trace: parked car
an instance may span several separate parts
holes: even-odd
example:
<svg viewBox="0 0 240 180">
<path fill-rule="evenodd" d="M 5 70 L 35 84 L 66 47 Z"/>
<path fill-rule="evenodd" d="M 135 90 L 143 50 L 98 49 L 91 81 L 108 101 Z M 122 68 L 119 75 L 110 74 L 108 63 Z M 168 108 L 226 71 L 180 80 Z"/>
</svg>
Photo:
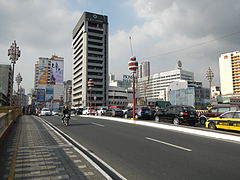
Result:
<svg viewBox="0 0 240 180">
<path fill-rule="evenodd" d="M 149 108 L 145 106 L 136 106 L 135 109 L 135 118 L 138 119 L 153 119 L 152 110 Z M 124 115 L 124 118 L 132 118 L 133 116 L 133 108 L 131 108 L 127 110 Z"/>
<path fill-rule="evenodd" d="M 206 121 L 206 127 L 212 129 L 220 129 L 233 130 L 240 131 L 240 111 L 230 111 L 223 114 L 218 117 L 210 118 Z"/>
<path fill-rule="evenodd" d="M 83 108 L 82 115 L 91 115 L 89 114 L 95 115 L 96 113 L 96 112 L 93 107 L 90 111 L 90 107 L 85 107 L 87 108 Z"/>
<path fill-rule="evenodd" d="M 175 124 L 184 124 L 186 123 L 192 126 L 194 126 L 198 121 L 198 117 L 194 107 L 190 106 L 178 105 L 174 106 L 168 106 L 162 109 L 160 109 L 154 114 L 154 118 L 156 122 L 169 122 Z"/>
<path fill-rule="evenodd" d="M 123 111 L 121 109 L 117 108 L 110 108 L 109 110 L 108 108 L 104 114 L 105 116 L 118 117 L 123 117 Z"/>
<path fill-rule="evenodd" d="M 78 115 L 82 115 L 83 109 L 84 108 L 76 108 L 76 114 Z"/>
<path fill-rule="evenodd" d="M 52 115 L 59 115 L 59 112 L 55 110 L 56 111 L 52 111 Z"/>
<path fill-rule="evenodd" d="M 224 113 L 228 111 L 234 111 L 239 110 L 239 106 L 235 105 L 217 105 L 219 106 L 214 106 L 209 110 L 208 111 L 201 114 L 200 113 L 199 120 L 202 125 L 205 125 L 205 123 L 208 119 L 213 117 L 217 117 Z"/>
<path fill-rule="evenodd" d="M 99 107 L 97 111 L 97 115 L 99 116 L 103 116 L 101 115 L 105 114 L 105 112 L 106 112 L 108 108 L 106 107 Z"/>
<path fill-rule="evenodd" d="M 52 114 L 52 113 L 49 108 L 43 108 L 40 113 L 39 116 L 51 116 Z"/>
</svg>

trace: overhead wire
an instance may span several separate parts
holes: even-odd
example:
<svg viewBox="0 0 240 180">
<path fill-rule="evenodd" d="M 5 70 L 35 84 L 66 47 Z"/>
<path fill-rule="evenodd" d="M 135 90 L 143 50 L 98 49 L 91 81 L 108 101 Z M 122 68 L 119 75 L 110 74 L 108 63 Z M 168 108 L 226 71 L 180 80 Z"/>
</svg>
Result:
<svg viewBox="0 0 240 180">
<path fill-rule="evenodd" d="M 235 32 L 221 36 L 217 38 L 210 40 L 195 44 L 190 46 L 186 46 L 186 47 L 171 51 L 167 52 L 152 56 L 145 57 L 142 59 L 150 59 L 156 57 L 164 56 L 169 54 L 173 54 L 179 52 L 187 50 L 201 46 L 205 45 L 206 44 L 214 42 L 219 40 L 224 39 L 228 37 L 232 36 L 236 34 L 239 34 L 240 32 L 240 31 L 236 31 L 238 32 Z"/>
</svg>

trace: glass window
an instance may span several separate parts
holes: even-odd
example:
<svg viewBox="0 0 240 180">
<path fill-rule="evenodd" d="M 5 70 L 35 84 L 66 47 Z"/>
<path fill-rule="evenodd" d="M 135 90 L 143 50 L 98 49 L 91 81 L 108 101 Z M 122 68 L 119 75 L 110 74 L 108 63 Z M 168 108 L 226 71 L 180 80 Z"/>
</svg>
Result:
<svg viewBox="0 0 240 180">
<path fill-rule="evenodd" d="M 229 112 L 224 114 L 220 117 L 225 118 L 233 118 L 234 114 L 234 112 Z"/>
<path fill-rule="evenodd" d="M 234 117 L 235 118 L 240 118 L 240 112 L 235 112 Z"/>
</svg>

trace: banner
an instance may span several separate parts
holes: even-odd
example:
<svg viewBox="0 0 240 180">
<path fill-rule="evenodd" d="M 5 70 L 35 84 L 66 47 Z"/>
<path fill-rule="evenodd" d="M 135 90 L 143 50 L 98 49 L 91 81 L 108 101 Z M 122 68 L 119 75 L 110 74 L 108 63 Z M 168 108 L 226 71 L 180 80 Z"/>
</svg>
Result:
<svg viewBox="0 0 240 180">
<path fill-rule="evenodd" d="M 62 84 L 63 82 L 63 73 L 64 65 L 64 61 L 61 61 L 51 60 L 51 67 L 50 80 L 50 84 L 54 84 L 52 85 L 58 84 Z"/>
<path fill-rule="evenodd" d="M 37 89 L 37 97 L 36 98 L 37 102 L 44 102 L 45 100 L 45 89 Z"/>
<path fill-rule="evenodd" d="M 53 100 L 53 97 L 54 91 L 53 87 L 46 87 L 46 90 L 45 101 L 49 101 Z"/>
<path fill-rule="evenodd" d="M 38 83 L 41 84 L 48 84 L 48 67 L 42 66 L 38 66 L 39 72 L 39 76 Z"/>
</svg>

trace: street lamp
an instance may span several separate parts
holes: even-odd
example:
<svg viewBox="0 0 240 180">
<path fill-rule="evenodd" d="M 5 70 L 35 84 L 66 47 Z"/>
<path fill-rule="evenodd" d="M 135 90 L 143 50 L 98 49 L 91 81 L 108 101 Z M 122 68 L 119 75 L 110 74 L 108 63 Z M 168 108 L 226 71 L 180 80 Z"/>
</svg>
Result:
<svg viewBox="0 0 240 180">
<path fill-rule="evenodd" d="M 92 113 L 92 88 L 94 85 L 94 83 L 92 79 L 89 79 L 88 82 L 88 87 L 90 91 L 90 116 Z"/>
<path fill-rule="evenodd" d="M 19 49 L 19 48 L 16 43 L 16 41 L 14 41 L 8 50 L 8 55 L 10 59 L 11 63 L 12 65 L 13 63 L 12 72 L 13 72 L 12 75 L 12 86 L 11 91 L 10 104 L 12 107 L 13 102 L 12 101 L 13 92 L 14 74 L 14 69 L 16 62 L 20 56 L 21 52 Z"/>
<path fill-rule="evenodd" d="M 210 88 L 210 104 L 212 104 L 212 99 L 211 86 L 214 75 L 214 74 L 211 69 L 210 67 L 209 67 L 206 73 L 206 77 L 209 82 Z"/>
<path fill-rule="evenodd" d="M 128 68 L 131 72 L 132 73 L 132 77 L 133 81 L 132 80 L 133 95 L 132 101 L 133 105 L 133 109 L 132 120 L 136 120 L 135 115 L 135 76 L 134 76 L 136 73 L 137 68 L 138 70 L 138 62 L 136 61 L 136 57 L 134 56 L 132 57 L 130 57 L 130 61 L 128 63 Z"/>
<path fill-rule="evenodd" d="M 20 91 L 19 93 L 20 89 L 19 86 L 20 88 L 20 83 L 21 83 L 23 79 L 21 75 L 20 74 L 19 72 L 15 79 L 16 83 L 17 81 L 18 88 L 17 92 L 18 96 L 18 103 L 16 104 L 20 105 L 21 104 L 20 101 L 21 103 L 20 95 Z"/>
</svg>

